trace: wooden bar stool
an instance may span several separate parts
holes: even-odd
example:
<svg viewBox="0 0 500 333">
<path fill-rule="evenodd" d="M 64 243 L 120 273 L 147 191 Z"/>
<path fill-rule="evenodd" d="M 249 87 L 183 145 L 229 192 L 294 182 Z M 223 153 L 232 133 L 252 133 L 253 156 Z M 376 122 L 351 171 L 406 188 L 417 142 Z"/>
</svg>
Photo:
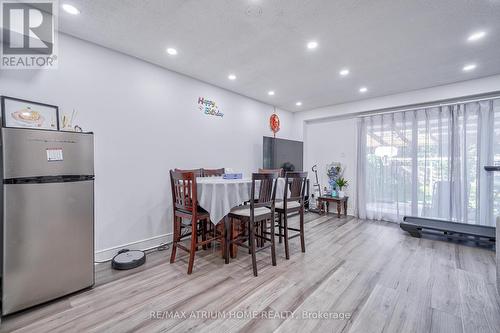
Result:
<svg viewBox="0 0 500 333">
<path fill-rule="evenodd" d="M 274 233 L 274 229 L 272 227 L 269 239 L 265 235 L 257 233 L 257 229 L 261 228 L 261 224 L 268 220 L 273 220 L 275 212 L 274 208 L 275 204 L 276 186 L 277 175 L 274 173 L 264 174 L 254 173 L 252 176 L 251 200 L 249 205 L 238 207 L 229 214 L 229 218 L 239 220 L 246 225 L 243 229 L 245 231 L 235 238 L 231 240 L 229 229 L 226 233 L 226 244 L 225 249 L 226 253 L 225 257 L 228 264 L 229 260 L 229 249 L 232 243 L 242 247 L 248 248 L 252 258 L 252 263 L 254 276 L 257 276 L 256 253 L 271 247 L 271 253 L 272 265 L 276 267 L 276 259 Z M 256 250 L 256 239 L 264 239 L 270 242 L 270 245 L 261 247 Z M 258 199 L 256 199 L 255 190 L 257 180 L 260 182 Z"/>
<path fill-rule="evenodd" d="M 175 171 L 184 173 L 189 172 L 193 172 L 196 177 L 205 177 L 218 176 L 224 174 L 224 168 L 218 169 L 206 169 L 202 168 L 192 169 L 180 169 L 176 168 Z M 199 237 L 202 237 L 202 239 L 205 239 L 207 233 L 215 232 L 212 224 L 207 221 L 203 221 L 203 222 L 199 227 L 197 232 Z M 209 244 L 203 246 L 204 249 L 211 246 L 210 242 Z M 182 225 L 181 228 L 185 228 Z"/>
<path fill-rule="evenodd" d="M 194 172 L 179 172 L 170 170 L 171 187 L 173 202 L 173 242 L 171 254 L 170 263 L 175 262 L 177 248 L 183 249 L 189 253 L 188 274 L 192 273 L 195 255 L 198 246 L 206 247 L 206 245 L 216 240 L 222 240 L 222 235 L 215 234 L 212 238 L 207 239 L 207 233 L 201 232 L 202 240 L 198 242 L 198 230 L 202 229 L 206 231 L 206 226 L 209 221 L 209 214 L 197 205 L 197 193 L 196 176 Z M 182 239 L 190 235 L 190 243 L 189 248 L 181 244 Z M 181 232 L 182 229 L 190 229 L 189 233 Z M 183 222 L 188 219 L 190 222 Z"/>
<path fill-rule="evenodd" d="M 298 237 L 300 237 L 302 252 L 305 252 L 304 218 L 304 199 L 307 176 L 307 172 L 287 172 L 285 175 L 285 183 L 283 201 L 276 202 L 275 210 L 278 214 L 279 242 L 280 244 L 282 242 L 282 238 L 284 238 L 285 248 L 285 254 L 287 261 L 289 258 L 289 240 Z M 299 228 L 300 229 L 288 227 L 288 214 L 293 213 L 294 212 L 299 212 L 300 219 Z M 289 231 L 299 232 L 290 236 Z"/>
</svg>

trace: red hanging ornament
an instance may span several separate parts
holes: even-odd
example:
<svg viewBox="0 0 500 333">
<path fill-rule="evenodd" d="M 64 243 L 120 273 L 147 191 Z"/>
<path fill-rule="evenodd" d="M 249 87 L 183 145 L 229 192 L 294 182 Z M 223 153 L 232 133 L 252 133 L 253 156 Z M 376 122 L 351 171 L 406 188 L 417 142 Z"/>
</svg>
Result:
<svg viewBox="0 0 500 333">
<path fill-rule="evenodd" d="M 271 129 L 275 138 L 276 134 L 280 129 L 280 120 L 278 115 L 274 113 L 271 116 L 269 121 Z"/>
</svg>

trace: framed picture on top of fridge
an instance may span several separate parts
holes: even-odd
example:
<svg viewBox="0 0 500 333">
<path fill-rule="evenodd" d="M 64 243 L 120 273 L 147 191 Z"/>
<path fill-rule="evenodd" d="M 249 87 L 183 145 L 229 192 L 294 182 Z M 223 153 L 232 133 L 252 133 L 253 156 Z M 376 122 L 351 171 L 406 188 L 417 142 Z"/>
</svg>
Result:
<svg viewBox="0 0 500 333">
<path fill-rule="evenodd" d="M 2 123 L 3 127 L 29 128 L 34 129 L 52 130 L 56 131 L 59 130 L 59 114 L 57 106 L 20 99 L 5 96 L 1 96 L 1 101 Z"/>
</svg>

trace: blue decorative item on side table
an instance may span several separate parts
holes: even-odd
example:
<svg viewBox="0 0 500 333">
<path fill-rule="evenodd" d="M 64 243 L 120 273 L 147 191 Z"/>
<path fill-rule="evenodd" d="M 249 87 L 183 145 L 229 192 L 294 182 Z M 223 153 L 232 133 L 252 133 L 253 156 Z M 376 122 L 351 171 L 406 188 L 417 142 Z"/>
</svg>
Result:
<svg viewBox="0 0 500 333">
<path fill-rule="evenodd" d="M 334 162 L 328 165 L 327 166 L 327 170 L 328 182 L 330 186 L 331 194 L 332 197 L 335 197 L 337 194 L 337 179 L 341 177 L 343 173 L 343 169 L 340 162 Z"/>
</svg>

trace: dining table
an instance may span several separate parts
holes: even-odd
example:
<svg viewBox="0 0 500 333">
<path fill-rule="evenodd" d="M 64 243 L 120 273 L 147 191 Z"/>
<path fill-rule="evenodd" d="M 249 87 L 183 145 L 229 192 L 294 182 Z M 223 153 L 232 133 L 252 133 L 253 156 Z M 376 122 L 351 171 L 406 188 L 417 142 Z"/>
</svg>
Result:
<svg viewBox="0 0 500 333">
<path fill-rule="evenodd" d="M 240 206 L 251 199 L 252 182 L 252 178 L 232 179 L 225 179 L 222 177 L 198 177 L 196 181 L 197 183 L 197 195 L 198 205 L 209 213 L 211 223 L 217 225 L 224 222 L 225 233 L 228 235 L 231 227 L 228 215 L 233 209 Z M 276 188 L 276 200 L 282 200 L 284 195 L 285 179 L 281 177 L 277 179 Z M 255 197 L 257 200 L 259 194 L 260 182 L 256 180 L 255 187 Z M 235 256 L 237 252 L 237 248 L 233 247 L 230 252 Z"/>
<path fill-rule="evenodd" d="M 209 213 L 211 222 L 215 224 L 222 222 L 225 217 L 235 208 L 250 200 L 251 196 L 252 179 L 248 178 L 236 179 L 225 179 L 222 177 L 197 177 L 197 198 L 199 206 Z M 285 179 L 281 177 L 277 179 L 276 190 L 276 200 L 283 200 Z M 255 197 L 258 198 L 259 188 L 259 182 L 256 181 Z"/>
</svg>

